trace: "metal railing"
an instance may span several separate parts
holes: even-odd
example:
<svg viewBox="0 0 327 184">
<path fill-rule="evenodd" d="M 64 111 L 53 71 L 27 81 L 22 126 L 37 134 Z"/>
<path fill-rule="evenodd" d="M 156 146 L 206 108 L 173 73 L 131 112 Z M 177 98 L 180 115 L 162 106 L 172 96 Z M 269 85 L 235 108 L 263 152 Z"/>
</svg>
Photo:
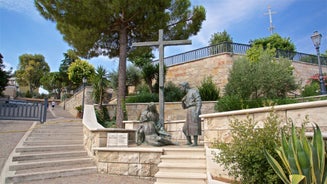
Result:
<svg viewBox="0 0 327 184">
<path fill-rule="evenodd" d="M 236 54 L 245 55 L 247 50 L 251 48 L 251 45 L 237 43 L 233 43 L 226 42 L 219 44 L 205 47 L 194 50 L 179 54 L 167 57 L 164 58 L 164 62 L 167 67 L 175 65 L 189 62 L 220 54 L 223 53 L 229 53 Z M 295 61 L 305 62 L 313 64 L 317 64 L 317 56 L 315 55 L 308 54 L 296 52 L 292 52 L 280 50 L 276 50 L 276 57 L 279 58 L 283 57 Z M 321 64 L 323 65 L 327 65 L 327 57 L 321 57 Z M 156 64 L 160 61 L 156 60 L 152 63 Z"/>
<path fill-rule="evenodd" d="M 46 120 L 46 116 L 48 104 L 48 100 L 46 98 L 43 103 L 41 102 L 32 102 L 13 100 L 6 100 L 0 101 L 0 120 L 20 120 L 35 121 L 39 121 L 43 124 Z"/>
</svg>

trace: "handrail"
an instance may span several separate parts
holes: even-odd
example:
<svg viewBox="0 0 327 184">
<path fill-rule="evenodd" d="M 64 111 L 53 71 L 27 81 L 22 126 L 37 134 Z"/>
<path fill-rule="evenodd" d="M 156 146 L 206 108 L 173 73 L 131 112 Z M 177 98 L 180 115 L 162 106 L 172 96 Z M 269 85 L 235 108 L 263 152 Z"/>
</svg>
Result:
<svg viewBox="0 0 327 184">
<path fill-rule="evenodd" d="M 164 62 L 167 67 L 175 65 L 189 62 L 220 54 L 223 53 L 229 53 L 236 54 L 245 55 L 247 50 L 251 48 L 251 45 L 245 44 L 226 42 L 215 45 L 208 46 L 175 55 L 174 55 L 167 57 L 164 58 Z M 281 58 L 281 57 L 290 59 L 291 60 L 298 62 L 304 62 L 312 64 L 317 64 L 317 57 L 316 55 L 308 54 L 297 52 L 285 51 L 281 50 L 277 50 L 276 53 L 276 58 Z M 322 65 L 327 65 L 327 57 L 320 56 Z M 159 61 L 154 59 L 153 64 L 157 64 Z"/>
</svg>

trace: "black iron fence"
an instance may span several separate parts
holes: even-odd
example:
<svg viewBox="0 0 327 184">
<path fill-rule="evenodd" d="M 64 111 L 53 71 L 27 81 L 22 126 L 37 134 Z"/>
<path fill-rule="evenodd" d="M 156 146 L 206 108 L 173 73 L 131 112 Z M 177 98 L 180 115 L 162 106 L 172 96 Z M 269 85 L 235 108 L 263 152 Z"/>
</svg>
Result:
<svg viewBox="0 0 327 184">
<path fill-rule="evenodd" d="M 252 47 L 250 46 L 252 45 L 225 42 L 220 44 L 209 46 L 194 50 L 179 54 L 167 57 L 164 58 L 164 62 L 167 67 L 188 62 L 216 55 L 223 53 L 229 53 L 236 54 L 245 55 L 247 50 Z M 276 57 L 279 58 L 284 57 L 282 58 L 287 58 L 296 62 L 305 62 L 313 64 L 318 64 L 317 56 L 315 55 L 308 54 L 296 52 L 292 52 L 280 50 L 276 50 Z M 323 65 L 327 65 L 327 57 L 320 57 L 322 66 Z M 158 60 L 155 60 L 154 63 L 155 64 L 159 62 Z"/>
<path fill-rule="evenodd" d="M 0 120 L 20 120 L 35 121 L 39 121 L 43 124 L 46 120 L 46 116 L 48 104 L 48 100 L 46 99 L 45 98 L 44 102 L 33 102 L 14 100 L 1 100 L 0 103 Z"/>
</svg>

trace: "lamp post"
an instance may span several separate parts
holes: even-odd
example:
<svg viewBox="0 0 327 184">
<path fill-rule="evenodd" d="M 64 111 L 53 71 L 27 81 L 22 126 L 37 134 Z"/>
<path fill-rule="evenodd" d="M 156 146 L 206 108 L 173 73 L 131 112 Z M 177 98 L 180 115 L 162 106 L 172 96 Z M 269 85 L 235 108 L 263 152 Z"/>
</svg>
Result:
<svg viewBox="0 0 327 184">
<path fill-rule="evenodd" d="M 84 114 L 84 105 L 85 91 L 85 86 L 87 82 L 87 80 L 84 76 L 82 80 L 83 84 L 83 89 L 82 104 L 82 118 Z"/>
<path fill-rule="evenodd" d="M 315 31 L 311 37 L 311 38 L 316 49 L 318 61 L 319 71 L 319 75 L 320 85 L 321 95 L 325 95 L 326 94 L 326 90 L 325 83 L 323 77 L 322 69 L 320 59 L 320 51 L 319 51 L 322 35 L 316 31 Z"/>
</svg>

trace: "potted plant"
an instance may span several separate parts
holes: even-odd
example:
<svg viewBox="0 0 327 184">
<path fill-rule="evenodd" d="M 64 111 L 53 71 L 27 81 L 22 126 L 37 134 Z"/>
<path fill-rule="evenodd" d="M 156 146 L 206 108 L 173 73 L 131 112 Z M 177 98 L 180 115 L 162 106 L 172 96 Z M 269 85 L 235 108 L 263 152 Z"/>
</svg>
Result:
<svg viewBox="0 0 327 184">
<path fill-rule="evenodd" d="M 81 105 L 74 108 L 78 111 L 76 117 L 77 118 L 82 118 L 82 106 Z"/>
</svg>

